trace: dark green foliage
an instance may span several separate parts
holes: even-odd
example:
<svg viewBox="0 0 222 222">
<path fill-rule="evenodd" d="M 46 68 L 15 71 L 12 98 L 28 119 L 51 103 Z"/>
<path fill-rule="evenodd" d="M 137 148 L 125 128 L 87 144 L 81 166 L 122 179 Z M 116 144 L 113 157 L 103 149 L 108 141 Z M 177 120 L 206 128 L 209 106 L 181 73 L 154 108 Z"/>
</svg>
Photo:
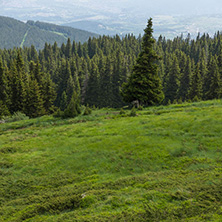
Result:
<svg viewBox="0 0 222 222">
<path fill-rule="evenodd" d="M 9 115 L 9 108 L 8 110 L 10 100 L 9 95 L 9 86 L 6 74 L 3 68 L 3 65 L 1 59 L 0 62 L 0 119 L 2 116 Z"/>
<path fill-rule="evenodd" d="M 45 110 L 43 105 L 43 101 L 40 89 L 39 88 L 39 84 L 38 86 L 37 80 L 32 80 L 34 81 L 30 81 L 29 88 L 27 95 L 27 101 L 26 114 L 30 117 L 36 117 L 41 116 L 45 114 Z"/>
<path fill-rule="evenodd" d="M 13 122 L 17 121 L 26 120 L 30 118 L 25 114 L 21 112 L 16 112 L 11 116 L 6 116 L 3 118 L 5 122 Z"/>
<path fill-rule="evenodd" d="M 10 84 L 11 90 L 11 105 L 10 109 L 11 113 L 18 112 L 16 111 L 21 111 L 25 112 L 26 107 L 27 103 L 27 92 L 28 88 L 27 87 L 27 83 L 26 74 L 24 68 L 24 64 L 20 54 L 18 52 L 17 60 L 13 61 L 12 67 L 10 71 L 12 72 L 10 73 L 12 77 Z"/>
<path fill-rule="evenodd" d="M 181 98 L 182 100 L 183 101 L 187 99 L 188 97 L 189 92 L 190 88 L 192 75 L 191 62 L 190 57 L 188 57 L 184 64 L 185 66 L 183 70 L 181 70 L 181 79 L 179 75 L 180 80 L 180 84 L 178 90 L 178 98 Z M 176 71 L 179 72 L 179 71 L 180 70 Z M 178 86 L 179 85 L 175 86 L 178 87 Z M 178 76 L 177 77 L 178 79 Z"/>
<path fill-rule="evenodd" d="M 2 100 L 0 100 L 0 121 L 1 119 L 1 118 L 5 116 L 9 116 L 10 114 L 10 113 L 7 106 L 6 107 L 5 102 L 4 104 Z"/>
<path fill-rule="evenodd" d="M 174 54 L 173 60 L 169 69 L 170 69 L 169 75 L 167 77 L 165 91 L 165 101 L 171 100 L 170 101 L 172 102 L 177 99 L 178 92 L 180 83 L 179 81 L 180 75 L 180 70 L 177 58 Z"/>
<path fill-rule="evenodd" d="M 113 66 L 110 57 L 107 57 L 104 67 L 104 71 L 100 73 L 100 99 L 99 104 L 100 102 L 100 107 L 112 107 L 113 98 L 112 89 L 112 80 Z"/>
<path fill-rule="evenodd" d="M 193 101 L 197 101 L 202 99 L 202 79 L 200 73 L 200 69 L 199 62 L 196 67 L 196 69 L 192 77 L 190 90 L 189 91 L 189 98 Z"/>
<path fill-rule="evenodd" d="M 65 91 L 63 91 L 60 101 L 60 104 L 59 108 L 63 111 L 67 108 L 68 104 L 68 101 L 67 96 Z"/>
<path fill-rule="evenodd" d="M 221 98 L 221 72 L 222 68 L 221 37 L 220 33 L 211 38 L 208 34 L 199 35 L 196 40 L 191 39 L 189 35 L 185 38 L 181 36 L 168 41 L 161 35 L 156 43 L 152 36 L 152 23 L 150 19 L 143 38 L 127 35 L 121 39 L 118 35 L 113 37 L 103 36 L 88 39 L 88 42 L 83 43 L 74 41 L 71 44 L 72 38 L 67 34 L 67 38 L 62 44 L 46 42 L 43 49 L 37 52 L 35 46 L 0 50 L 0 86 L 0 116 L 13 114 L 15 112 L 20 111 L 34 117 L 45 114 L 50 114 L 59 108 L 62 112 L 66 110 L 75 91 L 80 104 L 99 107 L 108 107 L 119 108 L 127 105 L 120 92 L 122 86 L 122 93 L 127 103 L 133 102 L 139 108 L 139 104 L 150 105 L 158 103 L 163 99 L 162 84 L 165 97 L 162 104 L 181 103 L 185 101 L 197 101 L 217 98 Z M 54 32 L 62 31 L 58 26 L 50 25 L 45 23 L 28 21 L 29 29 L 24 29 L 22 22 L 18 24 L 22 31 L 27 34 L 25 42 L 29 39 L 29 35 L 38 28 L 50 30 Z M 9 24 L 5 20 L 8 25 L 13 27 L 15 20 L 10 20 Z M 66 26 L 64 30 L 68 31 Z"/>
<path fill-rule="evenodd" d="M 144 29 L 145 33 L 143 37 L 142 47 L 142 51 L 137 59 L 136 63 L 133 69 L 133 73 L 130 76 L 127 83 L 124 83 L 122 93 L 123 97 L 126 102 L 132 102 L 136 100 L 141 104 L 152 105 L 160 103 L 164 99 L 164 95 L 162 91 L 161 81 L 158 75 L 158 69 L 155 63 L 159 58 L 153 48 L 155 41 L 152 35 L 153 30 L 152 27 L 152 19 L 149 19 L 148 24 L 145 30 Z"/>
<path fill-rule="evenodd" d="M 122 107 L 119 113 L 120 115 L 124 115 L 125 113 L 124 109 Z"/>
<path fill-rule="evenodd" d="M 65 109 L 62 117 L 65 118 L 73 118 L 79 115 L 81 112 L 78 96 L 77 96 L 76 92 L 74 92 L 72 97 L 66 109 Z"/>
<path fill-rule="evenodd" d="M 92 111 L 88 105 L 87 105 L 84 111 L 83 115 L 89 115 L 93 112 Z"/>
<path fill-rule="evenodd" d="M 138 110 L 141 110 L 139 111 L 143 110 L 143 106 L 141 104 L 138 108 Z"/>
<path fill-rule="evenodd" d="M 130 116 L 135 117 L 136 115 L 136 109 L 134 105 L 130 112 Z"/>
<path fill-rule="evenodd" d="M 215 57 L 211 57 L 209 64 L 208 73 L 207 72 L 208 81 L 208 85 L 206 93 L 206 97 L 207 99 L 220 98 L 221 96 L 222 91 L 221 90 L 221 78 L 218 67 L 216 58 Z"/>
<path fill-rule="evenodd" d="M 51 79 L 49 75 L 47 75 L 43 88 L 43 95 L 42 93 L 43 99 L 43 105 L 45 110 L 47 114 L 53 113 L 54 109 L 54 102 L 56 98 L 56 93 L 55 86 Z"/>
<path fill-rule="evenodd" d="M 99 106 L 100 104 L 100 99 L 99 101 L 100 93 L 99 75 L 99 71 L 97 66 L 94 61 L 93 63 L 92 61 L 90 75 L 88 81 L 87 89 L 86 90 L 85 99 L 84 101 L 85 103 L 90 105 L 91 106 L 96 105 L 94 106 Z"/>
</svg>

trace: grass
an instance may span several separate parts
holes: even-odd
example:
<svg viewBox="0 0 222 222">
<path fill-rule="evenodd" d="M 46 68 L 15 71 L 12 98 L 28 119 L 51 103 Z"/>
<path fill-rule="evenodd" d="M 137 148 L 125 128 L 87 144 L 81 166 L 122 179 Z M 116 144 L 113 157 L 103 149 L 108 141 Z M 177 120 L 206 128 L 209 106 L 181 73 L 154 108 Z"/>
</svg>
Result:
<svg viewBox="0 0 222 222">
<path fill-rule="evenodd" d="M 82 116 L 72 119 L 62 120 L 47 116 L 0 125 L 0 221 L 146 221 L 222 221 L 222 163 L 221 159 L 222 145 L 222 102 L 218 100 L 204 102 L 146 108 L 136 112 L 138 116 L 130 117 L 130 111 L 126 111 L 127 114 L 120 115 L 118 110 L 110 109 L 95 110 L 90 116 Z"/>
</svg>

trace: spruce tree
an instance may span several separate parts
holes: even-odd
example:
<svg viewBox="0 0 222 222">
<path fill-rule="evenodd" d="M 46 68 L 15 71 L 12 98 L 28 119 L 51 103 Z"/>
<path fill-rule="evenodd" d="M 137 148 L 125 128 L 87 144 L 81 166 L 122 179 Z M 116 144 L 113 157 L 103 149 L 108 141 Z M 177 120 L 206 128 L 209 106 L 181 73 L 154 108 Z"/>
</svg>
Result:
<svg viewBox="0 0 222 222">
<path fill-rule="evenodd" d="M 70 101 L 66 109 L 65 109 L 63 117 L 66 118 L 73 118 L 80 114 L 81 112 L 80 106 L 80 102 L 76 92 L 74 92 Z"/>
<path fill-rule="evenodd" d="M 113 84 L 112 83 L 113 89 L 112 87 L 113 101 L 113 107 L 115 107 L 115 108 L 123 106 L 124 102 L 123 104 L 122 98 L 120 94 L 120 90 L 122 83 L 123 85 L 124 75 L 122 66 L 123 64 L 123 57 L 124 59 L 123 52 L 122 54 L 119 48 L 116 53 L 116 58 L 114 62 L 113 76 L 112 80 Z"/>
<path fill-rule="evenodd" d="M 178 98 L 178 91 L 180 83 L 179 80 L 180 74 L 180 70 L 177 58 L 174 54 L 172 65 L 171 63 L 170 69 L 170 73 L 167 80 L 165 92 L 165 102 L 168 102 L 170 100 L 172 102 Z"/>
<path fill-rule="evenodd" d="M 86 90 L 85 99 L 85 104 L 89 104 L 89 106 L 94 106 L 92 105 L 99 106 L 99 73 L 97 65 L 96 66 L 95 62 L 92 62 L 90 74 L 88 82 L 88 85 Z"/>
<path fill-rule="evenodd" d="M 153 48 L 155 41 L 152 35 L 153 31 L 152 26 L 152 19 L 150 18 L 147 25 L 143 38 L 142 45 L 142 51 L 137 59 L 136 63 L 134 66 L 132 74 L 129 78 L 127 83 L 123 84 L 122 91 L 122 96 L 126 102 L 132 102 L 136 100 L 140 103 L 138 104 L 152 105 L 160 103 L 163 100 L 164 96 L 160 79 L 158 75 L 158 67 L 156 64 L 159 58 Z"/>
<path fill-rule="evenodd" d="M 191 80 L 191 84 L 189 92 L 189 99 L 194 100 L 194 99 L 197 100 L 201 100 L 202 98 L 202 79 L 200 73 L 200 67 L 199 63 L 197 63 L 195 72 L 194 73 Z"/>
<path fill-rule="evenodd" d="M 180 83 L 180 85 L 178 93 L 178 99 L 181 98 L 183 102 L 184 101 L 187 99 L 188 99 L 188 95 L 190 87 L 192 74 L 191 63 L 190 57 L 189 56 L 186 60 L 186 64 L 184 69 L 181 74 Z"/>
<path fill-rule="evenodd" d="M 44 109 L 45 107 L 46 114 L 51 114 L 54 110 L 54 103 L 56 96 L 55 86 L 50 77 L 49 74 L 47 74 L 44 86 L 43 103 Z"/>
<path fill-rule="evenodd" d="M 11 104 L 10 109 L 11 113 L 18 112 L 16 111 L 24 112 L 26 112 L 25 111 L 27 104 L 27 91 L 28 87 L 24 80 L 23 71 L 19 66 L 17 69 L 16 62 L 17 61 L 14 61 L 11 68 L 11 73 L 10 73 L 12 78 L 11 81 Z"/>
<path fill-rule="evenodd" d="M 36 79 L 32 80 L 31 80 L 29 84 L 29 89 L 27 97 L 27 105 L 26 112 L 24 113 L 30 117 L 37 117 L 42 115 L 45 114 L 45 110 L 43 106 L 43 102 L 41 92 L 38 83 Z"/>
<path fill-rule="evenodd" d="M 9 110 L 8 108 L 9 102 L 8 87 L 8 83 L 7 78 L 5 74 L 5 72 L 3 68 L 2 60 L 0 60 L 0 117 L 4 115 L 9 115 Z"/>
<path fill-rule="evenodd" d="M 212 56 L 210 61 L 208 71 L 208 75 L 207 75 L 209 79 L 208 78 L 209 83 L 209 87 L 206 93 L 206 99 L 217 99 L 221 97 L 222 90 L 221 85 L 221 79 L 217 62 L 217 58 L 214 56 Z"/>
<path fill-rule="evenodd" d="M 112 58 L 108 57 L 107 56 L 103 74 L 102 72 L 100 75 L 100 107 L 112 107 L 112 80 L 113 68 L 112 64 L 111 59 Z"/>
</svg>

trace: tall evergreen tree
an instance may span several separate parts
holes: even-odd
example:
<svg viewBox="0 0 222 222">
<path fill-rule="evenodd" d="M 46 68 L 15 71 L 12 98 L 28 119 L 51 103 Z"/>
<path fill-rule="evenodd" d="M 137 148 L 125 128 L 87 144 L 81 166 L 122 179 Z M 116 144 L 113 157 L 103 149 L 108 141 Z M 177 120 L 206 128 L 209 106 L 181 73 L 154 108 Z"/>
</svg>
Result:
<svg viewBox="0 0 222 222">
<path fill-rule="evenodd" d="M 113 66 L 110 57 L 107 57 L 106 60 L 104 71 L 104 73 L 100 73 L 100 107 L 112 107 L 112 82 Z"/>
<path fill-rule="evenodd" d="M 97 106 L 101 105 L 99 103 L 99 84 L 99 73 L 97 65 L 96 66 L 95 62 L 92 62 L 90 74 L 88 82 L 88 84 L 86 92 L 85 99 L 84 103 L 90 105 L 88 106 L 93 106 L 93 105 Z"/>
<path fill-rule="evenodd" d="M 178 93 L 180 82 L 179 83 L 180 74 L 180 70 L 178 61 L 176 56 L 174 55 L 172 64 L 171 65 L 170 70 L 170 74 L 167 80 L 165 95 L 165 102 L 168 102 L 170 100 L 172 102 L 178 98 Z"/>
<path fill-rule="evenodd" d="M 38 83 L 36 79 L 32 80 L 31 80 L 29 84 L 29 88 L 27 96 L 27 104 L 26 111 L 25 111 L 28 116 L 33 117 L 37 117 L 42 115 L 46 113 L 45 112 L 43 105 L 43 101 L 42 97 Z"/>
<path fill-rule="evenodd" d="M 5 115 L 9 115 L 9 111 L 8 107 L 9 105 L 8 84 L 7 78 L 5 74 L 5 72 L 3 66 L 2 60 L 0 60 L 0 117 Z"/>
<path fill-rule="evenodd" d="M 43 103 L 44 109 L 45 107 L 46 114 L 49 114 L 53 112 L 54 110 L 54 102 L 56 98 L 56 93 L 55 86 L 50 77 L 49 74 L 46 77 L 46 78 L 44 86 Z"/>
<path fill-rule="evenodd" d="M 178 96 L 177 96 L 179 100 L 181 98 L 184 102 L 187 98 L 188 100 L 188 97 L 191 81 L 192 74 L 191 63 L 190 57 L 189 56 L 186 60 L 185 68 L 184 69 L 182 73 L 181 74 L 180 83 L 179 85 Z"/>
<path fill-rule="evenodd" d="M 197 63 L 195 72 L 194 73 L 192 76 L 190 89 L 189 92 L 189 98 L 192 100 L 201 100 L 202 98 L 202 80 L 200 72 L 200 67 L 199 63 Z"/>
<path fill-rule="evenodd" d="M 217 58 L 214 56 L 212 56 L 210 62 L 209 61 L 208 75 L 207 75 L 209 79 L 208 78 L 209 84 L 209 85 L 208 89 L 206 93 L 206 99 L 217 99 L 221 97 L 222 90 L 221 87 L 221 79 L 217 62 Z"/>
<path fill-rule="evenodd" d="M 12 89 L 11 96 L 11 103 L 10 112 L 13 113 L 18 111 L 25 112 L 27 104 L 27 93 L 28 89 L 27 80 L 25 77 L 24 68 L 24 64 L 22 59 L 20 55 L 18 55 L 17 60 L 14 61 L 11 68 L 11 74 L 12 78 L 11 83 L 11 91 Z"/>
<path fill-rule="evenodd" d="M 156 62 L 159 58 L 153 48 L 155 41 L 152 35 L 153 31 L 152 26 L 152 19 L 150 18 L 147 25 L 143 38 L 142 47 L 142 52 L 140 53 L 136 63 L 133 69 L 133 72 L 129 78 L 127 83 L 123 84 L 122 94 L 125 101 L 128 102 L 132 102 L 136 99 L 140 104 L 153 105 L 159 103 L 163 100 L 164 96 L 160 79 L 158 75 L 158 68 Z"/>
</svg>

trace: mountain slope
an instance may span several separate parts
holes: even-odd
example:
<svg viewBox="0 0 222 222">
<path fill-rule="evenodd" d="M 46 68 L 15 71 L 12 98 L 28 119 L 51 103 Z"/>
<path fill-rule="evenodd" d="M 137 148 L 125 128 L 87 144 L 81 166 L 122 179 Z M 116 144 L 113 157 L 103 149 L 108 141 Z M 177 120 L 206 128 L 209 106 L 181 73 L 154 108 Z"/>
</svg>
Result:
<svg viewBox="0 0 222 222">
<path fill-rule="evenodd" d="M 50 116 L 10 123 L 0 124 L 0 173 L 1 177 L 0 190 L 0 221 L 10 222 L 15 221 L 43 221 L 66 222 L 70 221 L 91 222 L 152 221 L 157 222 L 184 221 L 222 221 L 222 197 L 221 193 L 222 185 L 222 163 L 221 159 L 222 145 L 222 100 L 215 100 L 189 104 L 191 103 L 146 108 L 141 111 L 137 111 L 138 116 L 134 117 L 118 115 L 119 111 L 110 109 L 94 110 L 90 116 L 79 116 L 75 119 L 61 120 Z"/>
<path fill-rule="evenodd" d="M 40 49 L 44 47 L 45 42 L 52 44 L 56 41 L 60 46 L 64 42 L 66 42 L 68 38 L 77 42 L 83 42 L 87 41 L 89 37 L 97 37 L 97 34 L 92 33 L 78 29 L 46 23 L 30 21 L 26 23 L 16 20 L 12 18 L 0 16 L 0 48 L 8 48 L 28 46 L 35 45 L 36 49 Z"/>
</svg>

